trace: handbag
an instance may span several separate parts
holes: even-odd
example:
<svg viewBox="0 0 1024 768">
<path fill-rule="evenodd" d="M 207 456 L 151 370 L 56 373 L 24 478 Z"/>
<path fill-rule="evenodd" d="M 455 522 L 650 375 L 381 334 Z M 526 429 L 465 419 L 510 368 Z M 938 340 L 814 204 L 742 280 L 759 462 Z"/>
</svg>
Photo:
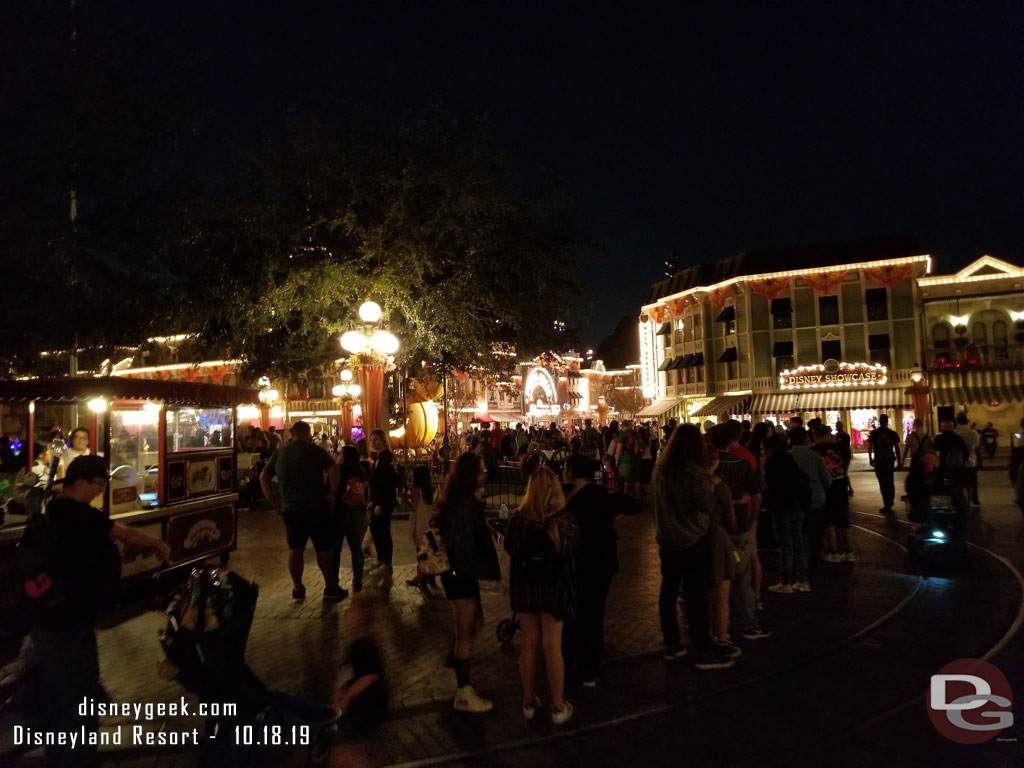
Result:
<svg viewBox="0 0 1024 768">
<path fill-rule="evenodd" d="M 434 576 L 449 572 L 451 568 L 441 532 L 436 526 L 430 525 L 421 538 L 417 551 L 417 560 L 420 571 L 426 575 Z"/>
</svg>

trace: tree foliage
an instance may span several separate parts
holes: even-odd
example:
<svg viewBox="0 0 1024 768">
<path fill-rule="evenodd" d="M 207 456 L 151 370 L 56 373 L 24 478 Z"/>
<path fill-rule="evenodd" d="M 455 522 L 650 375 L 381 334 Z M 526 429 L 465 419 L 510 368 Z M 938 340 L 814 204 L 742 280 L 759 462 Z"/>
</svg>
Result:
<svg viewBox="0 0 1024 768">
<path fill-rule="evenodd" d="M 180 284 L 187 294 L 188 317 L 212 349 L 245 359 L 251 372 L 290 376 L 326 369 L 340 356 L 339 333 L 356 324 L 356 309 L 367 298 L 381 303 L 389 326 L 402 342 L 399 358 L 417 363 L 422 360 L 444 367 L 493 367 L 492 345 L 508 341 L 524 352 L 540 350 L 553 343 L 553 319 L 578 297 L 578 264 L 589 242 L 566 213 L 563 198 L 556 189 L 518 190 L 484 120 L 445 122 L 433 115 L 382 126 L 363 121 L 326 124 L 307 119 L 296 120 L 288 147 L 253 159 L 236 185 L 197 212 L 196 236 L 182 246 Z"/>
</svg>

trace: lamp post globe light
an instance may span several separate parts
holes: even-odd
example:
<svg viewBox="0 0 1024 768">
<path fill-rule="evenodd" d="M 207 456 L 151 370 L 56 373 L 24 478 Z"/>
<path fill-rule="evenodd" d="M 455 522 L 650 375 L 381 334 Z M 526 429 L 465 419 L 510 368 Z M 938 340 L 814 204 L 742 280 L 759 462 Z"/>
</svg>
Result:
<svg viewBox="0 0 1024 768">
<path fill-rule="evenodd" d="M 345 393 L 353 398 L 362 396 L 363 430 L 366 435 L 383 426 L 383 384 L 385 367 L 390 361 L 390 357 L 398 351 L 400 344 L 398 339 L 388 331 L 378 327 L 382 314 L 381 306 L 368 300 L 360 306 L 358 313 L 364 327 L 360 330 L 354 329 L 341 334 L 340 345 L 353 356 L 351 364 L 356 370 L 357 384 L 343 384 L 338 387 L 346 387 Z M 347 369 L 341 373 L 343 382 L 351 381 L 352 372 Z"/>
</svg>

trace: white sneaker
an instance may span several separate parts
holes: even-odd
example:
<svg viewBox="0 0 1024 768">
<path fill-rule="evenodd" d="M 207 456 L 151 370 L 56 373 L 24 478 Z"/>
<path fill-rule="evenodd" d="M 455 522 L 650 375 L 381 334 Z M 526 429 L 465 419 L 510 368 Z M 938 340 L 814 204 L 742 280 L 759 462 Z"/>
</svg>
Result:
<svg viewBox="0 0 1024 768">
<path fill-rule="evenodd" d="M 843 555 L 836 553 L 826 553 L 822 558 L 823 561 L 832 563 L 843 562 Z"/>
<path fill-rule="evenodd" d="M 458 711 L 476 713 L 484 713 L 493 709 L 493 702 L 489 700 L 484 699 L 477 694 L 471 685 L 467 685 L 457 689 L 456 695 L 453 704 L 453 708 Z"/>
<path fill-rule="evenodd" d="M 812 590 L 808 582 L 804 581 L 805 582 L 797 582 L 792 585 L 792 589 L 796 592 L 801 592 L 808 593 Z"/>
<path fill-rule="evenodd" d="M 554 725 L 561 725 L 567 722 L 572 718 L 574 711 L 573 707 L 569 701 L 565 701 L 562 710 L 556 710 L 552 707 L 551 716 L 551 720 Z"/>
<path fill-rule="evenodd" d="M 845 552 L 841 556 L 844 562 L 848 562 L 850 563 L 857 562 L 857 558 L 856 554 L 852 551 Z"/>
<path fill-rule="evenodd" d="M 794 591 L 790 584 L 778 583 L 768 587 L 769 591 L 777 593 L 786 594 L 790 594 Z"/>
<path fill-rule="evenodd" d="M 541 700 L 536 696 L 532 702 L 522 704 L 522 710 L 523 716 L 528 720 L 532 720 L 534 717 L 537 711 L 541 706 Z"/>
</svg>

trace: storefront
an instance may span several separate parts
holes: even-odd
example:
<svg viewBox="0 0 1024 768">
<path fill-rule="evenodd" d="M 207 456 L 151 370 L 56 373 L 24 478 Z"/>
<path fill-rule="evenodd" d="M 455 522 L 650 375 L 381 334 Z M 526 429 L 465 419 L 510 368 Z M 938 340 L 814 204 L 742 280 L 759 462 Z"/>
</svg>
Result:
<svg viewBox="0 0 1024 768">
<path fill-rule="evenodd" d="M 36 445 L 47 447 L 56 430 L 69 437 L 74 429 L 89 432 L 88 450 L 105 458 L 113 476 L 105 493 L 93 500 L 93 505 L 106 511 L 112 519 L 166 541 L 171 550 L 170 566 L 175 567 L 234 550 L 236 544 L 235 429 L 238 405 L 258 401 L 256 390 L 210 384 L 85 377 L 65 379 L 0 382 L 0 403 L 3 407 L 5 430 L 13 427 L 24 443 L 28 467 L 36 461 Z M 125 578 L 149 573 L 162 567 L 154 557 L 125 552 L 122 573 Z M 17 544 L 27 522 L 24 514 L 11 513 L 0 528 L 0 549 Z"/>
<path fill-rule="evenodd" d="M 777 423 L 784 422 L 795 415 L 806 421 L 817 417 L 832 425 L 840 421 L 851 436 L 854 446 L 862 446 L 866 441 L 870 431 L 879 425 L 879 417 L 884 413 L 889 417 L 889 426 L 904 436 L 912 430 L 914 415 L 911 401 L 904 387 L 893 386 L 889 380 L 887 367 L 880 364 L 839 362 L 831 359 L 823 364 L 786 370 L 779 377 L 780 391 L 755 394 L 749 408 L 757 421 L 769 419 Z"/>
</svg>

